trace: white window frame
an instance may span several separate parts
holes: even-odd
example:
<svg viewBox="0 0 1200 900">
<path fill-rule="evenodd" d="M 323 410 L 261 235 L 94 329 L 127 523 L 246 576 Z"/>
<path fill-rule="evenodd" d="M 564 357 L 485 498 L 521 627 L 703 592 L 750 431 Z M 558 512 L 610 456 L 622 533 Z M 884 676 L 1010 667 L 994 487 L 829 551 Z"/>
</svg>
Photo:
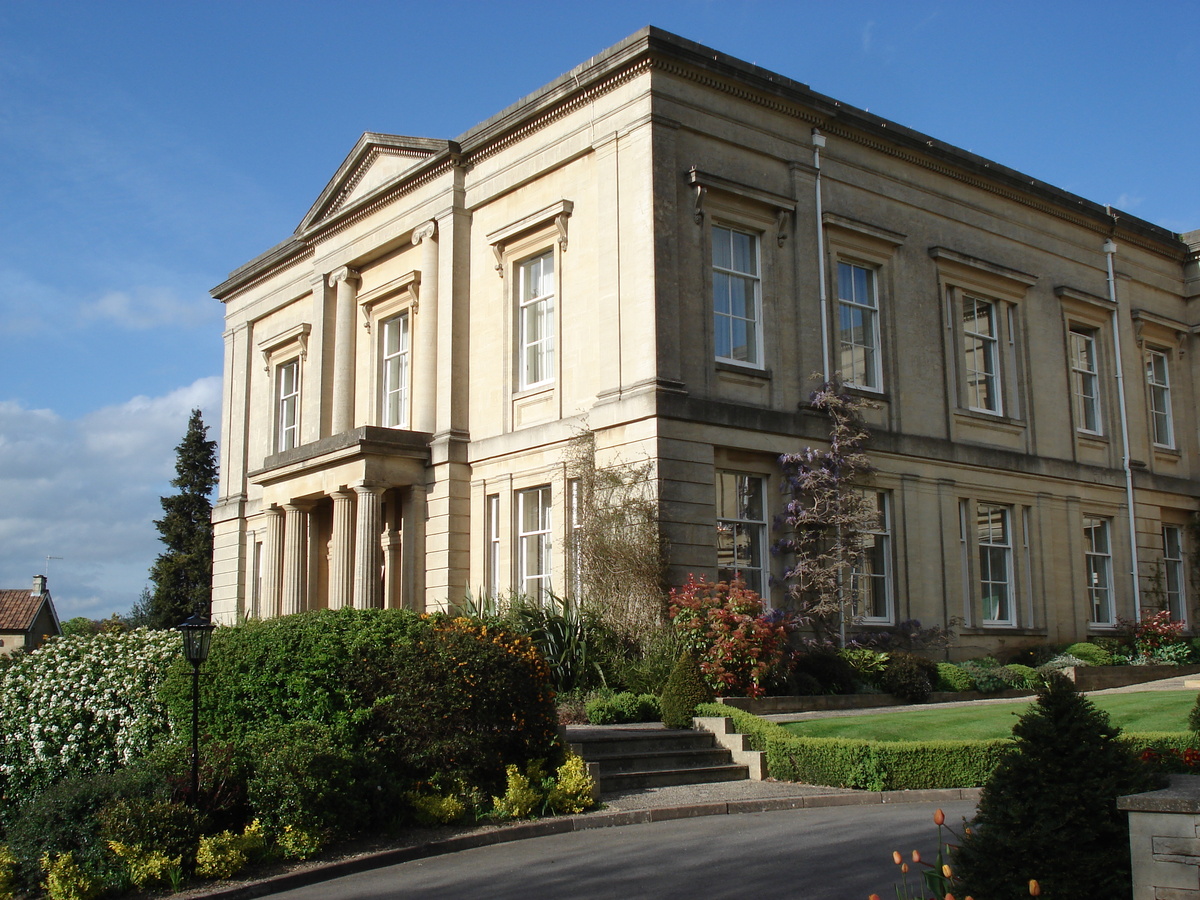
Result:
<svg viewBox="0 0 1200 900">
<path fill-rule="evenodd" d="M 1116 625 L 1112 571 L 1112 559 L 1111 520 L 1105 517 L 1085 515 L 1083 519 L 1085 562 L 1085 571 L 1091 621 L 1091 625 L 1108 626 Z"/>
<path fill-rule="evenodd" d="M 967 407 L 974 411 L 1004 416 L 1003 387 L 999 348 L 1000 338 L 999 305 L 997 301 L 964 292 L 962 299 L 962 314 L 961 329 L 963 342 L 962 353 L 964 372 L 964 385 L 967 395 Z M 989 332 L 984 332 L 968 328 L 968 308 L 972 311 L 974 320 L 979 321 L 979 309 L 985 309 Z M 980 360 L 982 365 L 973 365 L 973 360 Z"/>
<path fill-rule="evenodd" d="M 551 489 L 549 484 L 517 492 L 518 575 L 520 592 L 535 603 L 544 604 L 552 590 L 551 576 L 552 562 L 552 504 Z M 527 522 L 530 504 L 532 504 L 533 521 Z M 530 565 L 531 559 L 536 565 Z"/>
<path fill-rule="evenodd" d="M 767 506 L 766 478 L 760 475 L 731 471 L 718 471 L 716 478 L 716 544 L 718 580 L 731 581 L 740 577 L 748 589 L 755 591 L 765 601 L 769 601 L 768 556 L 766 542 Z M 737 498 L 737 507 L 733 510 L 725 508 L 727 478 L 732 480 L 733 493 Z M 750 547 L 746 565 L 742 564 L 740 548 Z M 755 502 L 758 507 L 757 511 L 752 507 Z"/>
<path fill-rule="evenodd" d="M 1184 535 L 1182 526 L 1166 524 L 1162 526 L 1163 554 L 1163 586 L 1167 608 L 1173 620 L 1188 624 L 1184 550 Z"/>
<path fill-rule="evenodd" d="M 1148 408 L 1152 438 L 1155 446 L 1168 449 L 1174 449 L 1175 445 L 1172 409 L 1171 408 L 1170 357 L 1161 349 L 1148 348 L 1146 352 L 1146 372 L 1148 391 Z"/>
<path fill-rule="evenodd" d="M 762 260 L 761 256 L 762 236 L 760 232 L 717 221 L 711 228 L 712 275 L 712 307 L 714 330 L 714 354 L 718 361 L 760 368 L 764 367 L 762 307 Z M 752 269 L 741 270 L 734 267 L 734 247 L 735 235 L 751 239 Z M 733 307 L 732 285 L 740 281 L 747 289 L 749 303 L 744 315 L 736 313 Z M 735 335 L 739 324 L 746 329 L 747 341 L 753 343 L 747 346 L 745 358 L 735 355 Z M 718 264 L 718 259 L 724 259 L 725 254 L 718 255 L 718 248 L 727 243 L 729 265 Z M 723 284 L 729 286 L 722 292 Z"/>
<path fill-rule="evenodd" d="M 895 620 L 892 563 L 892 527 L 891 494 L 886 491 L 871 492 L 873 506 L 877 511 L 877 527 L 868 530 L 863 533 L 863 551 L 860 563 L 851 573 L 851 596 L 855 604 L 856 618 L 864 624 L 893 624 Z M 875 614 L 880 604 L 875 601 L 882 597 L 883 615 Z M 873 555 L 868 553 L 868 540 L 875 551 Z M 871 609 L 872 613 L 864 613 L 859 610 Z"/>
<path fill-rule="evenodd" d="M 1096 330 L 1083 325 L 1071 325 L 1068 334 L 1073 403 L 1076 431 L 1099 436 L 1104 433 L 1099 390 L 1100 385 Z"/>
<path fill-rule="evenodd" d="M 568 553 L 569 583 L 571 595 L 574 599 L 581 599 L 583 592 L 583 561 L 580 546 L 584 534 L 583 485 L 582 479 L 576 477 L 567 480 L 568 528 Z"/>
<path fill-rule="evenodd" d="M 406 428 L 409 424 L 409 407 L 411 376 L 411 332 L 409 315 L 406 311 L 387 319 L 382 323 L 380 352 L 381 368 L 380 386 L 381 394 L 382 423 L 385 428 Z M 398 338 L 394 343 L 396 348 L 391 350 L 393 335 Z"/>
<path fill-rule="evenodd" d="M 1016 624 L 1015 611 L 1015 576 L 1013 546 L 1012 507 L 979 501 L 976 505 L 975 528 L 979 568 L 978 577 L 981 607 L 981 623 L 985 626 L 1012 626 Z M 1001 533 L 997 538 L 995 526 L 989 523 L 998 516 Z M 985 514 L 990 518 L 986 533 L 982 520 Z"/>
<path fill-rule="evenodd" d="M 848 260 L 837 260 L 839 369 L 845 383 L 859 388 L 876 391 L 882 390 L 881 344 L 878 281 L 878 269 Z M 862 328 L 848 327 L 848 321 L 857 318 Z M 861 373 L 854 360 L 860 356 L 865 361 Z M 861 330 L 863 337 L 859 342 L 854 339 L 855 330 Z M 860 297 L 860 286 L 865 296 Z M 859 272 L 866 278 L 860 279 Z"/>
<path fill-rule="evenodd" d="M 521 391 L 552 384 L 555 380 L 554 357 L 555 353 L 557 274 L 554 249 L 550 248 L 524 259 L 516 264 L 518 333 L 518 383 Z M 535 320 L 540 324 L 540 332 L 535 335 L 530 327 Z"/>
<path fill-rule="evenodd" d="M 276 402 L 276 451 L 280 452 L 292 449 L 300 444 L 301 379 L 300 357 L 294 357 L 278 364 L 275 372 Z M 287 373 L 291 373 L 290 386 Z"/>
</svg>

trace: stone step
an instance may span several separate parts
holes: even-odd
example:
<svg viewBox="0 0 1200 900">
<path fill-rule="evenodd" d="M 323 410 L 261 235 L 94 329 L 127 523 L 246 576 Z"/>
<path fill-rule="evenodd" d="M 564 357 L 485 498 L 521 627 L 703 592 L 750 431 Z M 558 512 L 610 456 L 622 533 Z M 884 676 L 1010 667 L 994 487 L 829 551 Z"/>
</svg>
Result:
<svg viewBox="0 0 1200 900">
<path fill-rule="evenodd" d="M 728 750 L 716 746 L 701 750 L 674 750 L 595 757 L 587 761 L 597 763 L 602 777 L 620 773 L 670 771 L 688 768 L 702 768 L 726 765 L 732 761 Z"/>
<path fill-rule="evenodd" d="M 716 744 L 713 736 L 707 732 L 686 730 L 649 730 L 643 733 L 624 731 L 607 735 L 594 735 L 585 737 L 569 736 L 572 749 L 589 760 L 651 752 L 701 750 L 712 749 Z"/>
<path fill-rule="evenodd" d="M 713 766 L 649 772 L 631 772 L 615 774 L 603 777 L 600 782 L 601 794 L 606 794 L 668 786 L 747 780 L 748 776 L 747 766 L 731 765 Z"/>
</svg>

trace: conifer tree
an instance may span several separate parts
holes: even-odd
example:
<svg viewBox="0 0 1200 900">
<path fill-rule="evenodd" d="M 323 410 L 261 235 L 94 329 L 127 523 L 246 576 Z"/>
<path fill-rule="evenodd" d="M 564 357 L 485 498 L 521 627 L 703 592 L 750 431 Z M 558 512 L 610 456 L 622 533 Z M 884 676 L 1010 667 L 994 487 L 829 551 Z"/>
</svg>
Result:
<svg viewBox="0 0 1200 900">
<path fill-rule="evenodd" d="M 200 410 L 193 408 L 184 438 L 176 449 L 176 476 L 171 483 L 179 492 L 160 500 L 165 515 L 155 523 L 166 549 L 157 559 L 149 572 L 153 587 L 150 610 L 151 626 L 162 628 L 173 627 L 194 613 L 205 616 L 210 614 L 213 550 L 211 516 L 211 496 L 217 482 L 216 442 L 209 440 Z"/>
<path fill-rule="evenodd" d="M 1116 797 L 1153 788 L 1152 778 L 1137 760 L 1132 750 L 1118 739 L 1120 730 L 1062 674 L 1051 672 L 1036 701 L 1013 727 L 1015 743 L 982 789 L 973 828 L 956 850 L 953 868 L 966 893 L 992 900 L 1024 900 L 1031 879 L 1038 881 L 1043 896 L 1067 900 L 1125 900 L 1130 896 L 1131 880 L 1127 814 L 1117 809 Z"/>
</svg>

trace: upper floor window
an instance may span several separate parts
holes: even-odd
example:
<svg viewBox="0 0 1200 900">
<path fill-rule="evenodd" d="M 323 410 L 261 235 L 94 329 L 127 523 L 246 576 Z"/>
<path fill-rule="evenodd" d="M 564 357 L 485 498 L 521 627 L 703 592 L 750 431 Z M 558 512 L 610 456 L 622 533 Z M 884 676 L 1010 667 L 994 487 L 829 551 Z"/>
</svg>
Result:
<svg viewBox="0 0 1200 900">
<path fill-rule="evenodd" d="M 519 590 L 532 601 L 541 604 L 545 602 L 551 590 L 551 552 L 552 546 L 551 489 L 548 485 L 518 492 L 518 512 Z"/>
<path fill-rule="evenodd" d="M 554 252 L 548 251 L 519 263 L 517 268 L 519 307 L 519 386 L 523 389 L 549 383 L 554 379 L 555 291 Z"/>
<path fill-rule="evenodd" d="M 876 389 L 881 388 L 879 319 L 875 270 L 847 262 L 838 262 L 838 277 L 840 369 L 844 382 L 861 388 Z"/>
<path fill-rule="evenodd" d="M 382 345 L 382 376 L 381 380 L 383 423 L 384 427 L 404 427 L 408 425 L 410 369 L 410 349 L 409 316 L 405 313 L 386 320 L 383 324 Z"/>
<path fill-rule="evenodd" d="M 1106 625 L 1115 623 L 1112 589 L 1112 567 L 1109 519 L 1086 515 L 1083 519 L 1087 584 L 1092 623 Z"/>
<path fill-rule="evenodd" d="M 983 625 L 1010 625 L 1015 623 L 1013 604 L 1014 589 L 1013 568 L 1013 548 L 1011 528 L 1011 510 L 1007 507 L 980 503 L 977 507 L 976 523 L 979 560 L 979 579 L 983 608 Z"/>
<path fill-rule="evenodd" d="M 890 495 L 886 492 L 868 492 L 864 498 L 875 512 L 873 528 L 862 535 L 862 554 L 859 563 L 851 573 L 851 592 L 855 613 L 863 622 L 875 624 L 890 623 L 894 621 L 892 595 L 891 548 L 891 522 Z"/>
<path fill-rule="evenodd" d="M 766 586 L 766 562 L 765 545 L 766 523 L 764 499 L 764 479 L 758 476 L 729 472 L 719 472 L 717 476 L 717 520 L 716 527 L 718 580 L 730 582 L 740 578 L 749 589 L 762 596 Z"/>
<path fill-rule="evenodd" d="M 994 302 L 967 295 L 963 299 L 963 335 L 964 367 L 968 408 L 997 413 L 1003 413 L 999 361 L 999 333 L 997 319 L 997 307 Z"/>
<path fill-rule="evenodd" d="M 715 355 L 716 359 L 763 366 L 761 307 L 760 241 L 758 235 L 715 224 L 712 229 L 713 293 Z"/>
<path fill-rule="evenodd" d="M 300 359 L 293 359 L 278 365 L 276 373 L 277 419 L 277 435 L 276 450 L 281 451 L 290 450 L 299 444 L 300 380 Z"/>
<path fill-rule="evenodd" d="M 1173 421 L 1171 408 L 1169 362 L 1166 353 L 1152 349 L 1146 351 L 1146 373 L 1149 392 L 1151 428 L 1154 445 L 1169 448 L 1174 448 Z"/>
<path fill-rule="evenodd" d="M 1094 434 L 1102 433 L 1100 409 L 1099 386 L 1095 331 L 1079 326 L 1072 326 L 1069 335 L 1069 345 L 1073 402 L 1076 430 Z"/>
</svg>

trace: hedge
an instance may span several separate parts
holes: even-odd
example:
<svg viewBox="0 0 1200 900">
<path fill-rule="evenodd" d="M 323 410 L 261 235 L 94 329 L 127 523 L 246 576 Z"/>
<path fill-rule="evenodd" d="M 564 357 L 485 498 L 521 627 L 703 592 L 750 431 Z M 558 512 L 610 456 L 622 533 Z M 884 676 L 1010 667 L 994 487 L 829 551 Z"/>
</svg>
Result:
<svg viewBox="0 0 1200 900">
<path fill-rule="evenodd" d="M 704 704 L 697 708 L 697 716 L 731 717 L 738 732 L 748 735 L 752 748 L 767 753 L 768 774 L 777 780 L 872 790 L 907 790 L 982 786 L 1013 742 L 1009 739 L 965 741 L 938 740 L 914 742 L 893 742 L 797 736 L 774 723 L 724 704 Z M 1197 741 L 1191 732 L 1122 733 L 1121 739 L 1136 749 L 1185 750 Z"/>
</svg>

